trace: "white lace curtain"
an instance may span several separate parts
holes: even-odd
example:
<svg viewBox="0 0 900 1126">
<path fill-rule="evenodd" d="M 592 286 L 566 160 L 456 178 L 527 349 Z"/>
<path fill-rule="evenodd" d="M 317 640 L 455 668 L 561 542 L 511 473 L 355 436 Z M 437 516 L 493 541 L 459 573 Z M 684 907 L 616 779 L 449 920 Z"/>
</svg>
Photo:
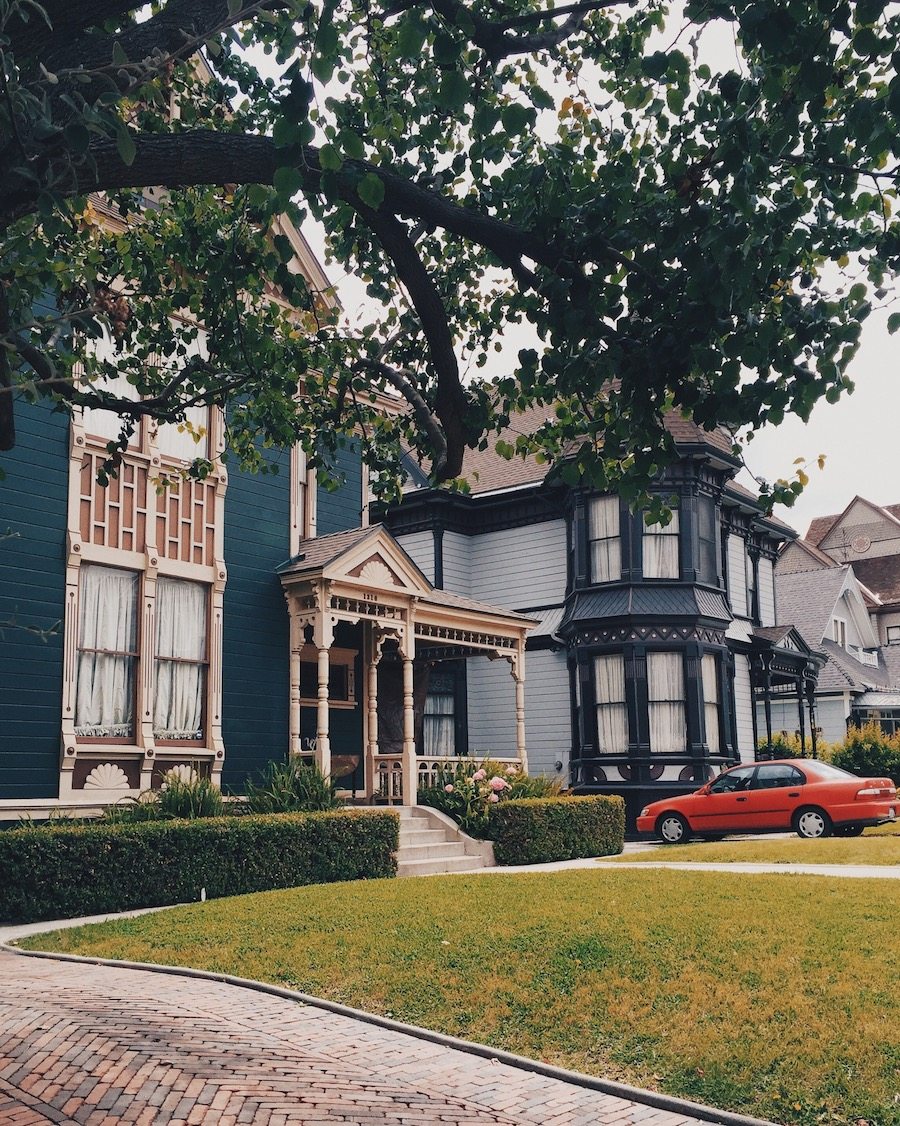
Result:
<svg viewBox="0 0 900 1126">
<path fill-rule="evenodd" d="M 643 574 L 645 578 L 663 578 L 678 579 L 680 574 L 679 561 L 679 514 L 674 510 L 670 523 L 665 526 L 659 524 L 645 525 L 643 537 Z"/>
<path fill-rule="evenodd" d="M 703 654 L 701 662 L 706 741 L 710 751 L 716 754 L 720 749 L 720 706 L 718 686 L 717 659 L 715 654 Z"/>
<path fill-rule="evenodd" d="M 75 725 L 77 734 L 86 737 L 132 739 L 134 731 L 134 673 L 137 643 L 137 603 L 138 573 L 86 564 L 80 568 L 79 589 L 79 630 Z"/>
<path fill-rule="evenodd" d="M 619 497 L 594 497 L 590 502 L 588 510 L 588 532 L 591 549 L 591 580 L 596 583 L 614 581 L 621 578 L 621 552 L 619 520 Z"/>
<path fill-rule="evenodd" d="M 163 740 L 202 740 L 206 661 L 206 626 L 207 588 L 197 583 L 161 578 L 157 584 L 156 607 L 156 685 L 154 709 L 154 737 Z"/>
<path fill-rule="evenodd" d="M 664 754 L 684 752 L 686 745 L 687 733 L 686 728 L 684 671 L 682 654 L 677 652 L 650 652 L 647 657 L 650 734 L 651 752 Z"/>
<path fill-rule="evenodd" d="M 450 757 L 455 753 L 455 702 L 453 693 L 429 693 L 426 697 L 424 711 L 423 736 L 423 748 L 425 756 Z"/>
<path fill-rule="evenodd" d="M 625 694 L 624 660 L 622 653 L 599 656 L 595 658 L 595 683 L 598 724 L 598 748 L 601 753 L 620 754 L 628 751 L 628 730 Z"/>
</svg>

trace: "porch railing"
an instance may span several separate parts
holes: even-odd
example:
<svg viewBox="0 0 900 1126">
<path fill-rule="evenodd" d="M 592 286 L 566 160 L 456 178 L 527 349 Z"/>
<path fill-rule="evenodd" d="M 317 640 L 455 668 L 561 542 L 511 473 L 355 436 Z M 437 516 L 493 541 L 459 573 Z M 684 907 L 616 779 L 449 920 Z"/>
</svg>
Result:
<svg viewBox="0 0 900 1126">
<path fill-rule="evenodd" d="M 416 762 L 417 772 L 417 788 L 429 787 L 437 784 L 445 771 L 453 771 L 462 763 L 477 763 L 482 757 L 505 766 L 518 766 L 519 760 L 515 757 L 500 756 L 486 753 L 482 755 L 466 757 L 450 756 L 417 756 Z M 378 755 L 375 759 L 375 776 L 374 795 L 376 800 L 385 801 L 389 804 L 403 802 L 403 780 L 402 757 L 398 755 Z"/>
</svg>

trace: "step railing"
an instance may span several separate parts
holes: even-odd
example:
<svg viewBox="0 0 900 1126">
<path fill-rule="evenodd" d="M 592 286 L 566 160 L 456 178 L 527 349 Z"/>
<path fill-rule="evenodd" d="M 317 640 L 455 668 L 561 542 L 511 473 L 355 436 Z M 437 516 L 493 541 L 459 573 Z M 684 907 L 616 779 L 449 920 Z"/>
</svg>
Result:
<svg viewBox="0 0 900 1126">
<path fill-rule="evenodd" d="M 516 757 L 498 756 L 485 752 L 476 756 L 416 756 L 417 789 L 438 785 L 447 772 L 452 773 L 462 764 L 467 763 L 474 766 L 484 758 L 506 767 L 519 767 L 519 761 Z M 401 755 L 380 754 L 375 757 L 375 777 L 374 792 L 376 800 L 388 804 L 403 803 L 403 764 Z"/>
</svg>

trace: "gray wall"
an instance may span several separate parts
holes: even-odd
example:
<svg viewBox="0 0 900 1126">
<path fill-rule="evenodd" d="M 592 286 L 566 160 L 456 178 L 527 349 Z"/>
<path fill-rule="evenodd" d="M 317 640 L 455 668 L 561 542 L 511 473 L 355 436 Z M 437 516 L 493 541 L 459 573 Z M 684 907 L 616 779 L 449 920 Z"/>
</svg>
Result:
<svg viewBox="0 0 900 1126">
<path fill-rule="evenodd" d="M 754 761 L 755 751 L 753 735 L 752 696 L 749 666 L 749 660 L 744 654 L 735 654 L 734 694 L 736 718 L 737 748 L 742 761 Z"/>
<path fill-rule="evenodd" d="M 474 598 L 512 609 L 538 608 L 560 603 L 565 596 L 567 559 L 565 520 L 560 520 L 483 534 L 471 539 L 471 585 L 469 593 Z"/>
<path fill-rule="evenodd" d="M 473 551 L 476 538 L 465 536 L 457 532 L 445 531 L 442 540 L 443 581 L 444 589 L 466 596 L 471 595 L 471 574 Z"/>
<path fill-rule="evenodd" d="M 434 555 L 433 550 L 434 542 L 433 533 L 429 530 L 411 533 L 396 538 L 404 550 L 430 581 L 434 581 Z"/>
</svg>

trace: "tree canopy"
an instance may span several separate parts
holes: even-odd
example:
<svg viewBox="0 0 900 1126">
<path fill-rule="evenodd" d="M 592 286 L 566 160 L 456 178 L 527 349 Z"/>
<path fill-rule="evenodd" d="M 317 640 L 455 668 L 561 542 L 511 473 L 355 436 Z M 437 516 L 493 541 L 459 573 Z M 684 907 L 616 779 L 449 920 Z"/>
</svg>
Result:
<svg viewBox="0 0 900 1126">
<path fill-rule="evenodd" d="M 548 424 L 518 443 L 552 462 L 566 453 L 564 472 L 637 498 L 674 454 L 662 417 L 673 409 L 744 434 L 850 390 L 847 368 L 872 308 L 889 300 L 900 259 L 900 224 L 892 213 L 900 170 L 900 13 L 878 0 L 691 0 L 678 9 L 648 0 L 260 0 L 0 0 L 0 448 L 14 445 L 14 401 L 22 395 L 118 410 L 127 429 L 141 414 L 177 421 L 192 402 L 228 404 L 228 441 L 251 462 L 259 443 L 303 442 L 314 457 L 341 434 L 362 433 L 367 456 L 387 483 L 403 444 L 423 452 L 436 482 L 464 475 L 464 449 L 490 440 L 512 411 L 546 402 Z M 372 311 L 363 324 L 344 325 L 332 300 L 293 269 L 294 247 L 278 225 L 279 214 L 301 227 L 309 214 L 324 223 L 336 262 L 367 281 Z M 516 323 L 528 324 L 533 340 L 510 369 L 489 380 L 492 350 Z M 399 395 L 409 409 L 386 413 L 373 399 L 383 390 Z M 108 378 L 123 371 L 141 398 L 118 396 Z M 119 348 L 112 360 L 89 343 L 105 330 Z M 768 487 L 770 498 L 790 499 L 797 481 Z M 711 34 L 730 43 L 724 57 L 705 46 Z M 202 356 L 192 342 L 201 323 L 207 336 Z"/>
</svg>

